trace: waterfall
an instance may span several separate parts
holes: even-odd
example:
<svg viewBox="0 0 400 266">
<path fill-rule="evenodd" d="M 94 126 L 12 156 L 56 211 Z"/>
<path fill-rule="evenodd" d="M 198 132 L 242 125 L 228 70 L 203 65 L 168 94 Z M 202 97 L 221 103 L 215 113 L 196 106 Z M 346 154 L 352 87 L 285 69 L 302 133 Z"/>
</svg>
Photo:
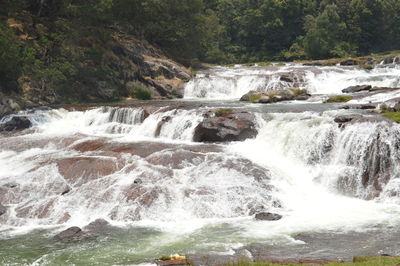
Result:
<svg viewBox="0 0 400 266">
<path fill-rule="evenodd" d="M 282 79 L 280 73 L 288 73 L 285 68 L 278 70 L 272 67 L 268 68 L 253 67 L 253 68 L 238 67 L 236 68 L 219 68 L 211 73 L 200 73 L 186 85 L 184 94 L 185 98 L 222 99 L 238 99 L 246 93 L 253 90 L 276 90 L 299 86 L 302 86 L 302 77 L 303 73 L 294 73 L 290 79 Z"/>
<path fill-rule="evenodd" d="M 294 65 L 296 66 L 287 66 L 276 69 L 272 67 L 246 67 L 224 68 L 218 68 L 206 73 L 199 72 L 185 87 L 184 97 L 189 99 L 193 98 L 200 99 L 238 99 L 251 90 L 276 90 L 294 87 L 308 90 L 312 94 L 342 94 L 341 90 L 351 86 L 366 84 L 379 87 L 400 87 L 400 67 L 377 67 L 372 70 L 368 71 L 361 69 L 337 67 L 313 67 Z"/>
<path fill-rule="evenodd" d="M 328 189 L 336 193 L 364 199 L 372 199 L 376 197 L 384 201 L 396 201 L 400 203 L 398 196 L 399 192 L 391 183 L 397 183 L 400 176 L 400 166 L 399 162 L 400 156 L 400 126 L 385 122 L 377 123 L 368 122 L 351 124 L 343 128 L 339 128 L 329 113 L 322 115 L 310 113 L 302 114 L 276 114 L 264 125 L 256 139 L 237 144 L 245 154 L 256 151 L 258 156 L 268 161 L 271 155 L 284 157 L 283 163 L 289 164 L 296 162 L 305 168 L 308 176 Z M 251 159 L 263 165 L 273 166 L 251 155 Z M 275 162 L 277 166 L 283 162 Z M 261 150 L 266 151 L 264 155 Z"/>
</svg>

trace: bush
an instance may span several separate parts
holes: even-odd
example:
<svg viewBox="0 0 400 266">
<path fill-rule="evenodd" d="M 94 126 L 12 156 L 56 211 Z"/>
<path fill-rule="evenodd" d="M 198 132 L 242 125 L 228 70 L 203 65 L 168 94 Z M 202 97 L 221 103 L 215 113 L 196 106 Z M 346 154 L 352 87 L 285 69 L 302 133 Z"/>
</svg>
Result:
<svg viewBox="0 0 400 266">
<path fill-rule="evenodd" d="M 143 100 L 150 100 L 152 97 L 151 92 L 148 90 L 144 88 L 138 87 L 137 87 L 134 92 L 134 96 L 136 99 Z"/>
</svg>

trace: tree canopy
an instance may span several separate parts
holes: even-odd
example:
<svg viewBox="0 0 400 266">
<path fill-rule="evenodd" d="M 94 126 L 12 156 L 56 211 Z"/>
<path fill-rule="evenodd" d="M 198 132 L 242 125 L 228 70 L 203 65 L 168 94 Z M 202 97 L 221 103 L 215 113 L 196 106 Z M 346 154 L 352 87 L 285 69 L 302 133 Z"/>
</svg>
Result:
<svg viewBox="0 0 400 266">
<path fill-rule="evenodd" d="M 186 64 L 199 60 L 214 63 L 226 63 L 271 60 L 290 60 L 298 58 L 317 59 L 338 56 L 359 55 L 400 48 L 400 1 L 394 0 L 215 0 L 3 0 L 0 7 L 0 16 L 4 18 L 14 12 L 27 11 L 38 17 L 46 18 L 51 21 L 61 17 L 86 25 L 118 25 L 144 37 L 150 42 L 159 46 L 170 56 Z M 4 26 L 1 30 L 4 39 Z"/>
</svg>

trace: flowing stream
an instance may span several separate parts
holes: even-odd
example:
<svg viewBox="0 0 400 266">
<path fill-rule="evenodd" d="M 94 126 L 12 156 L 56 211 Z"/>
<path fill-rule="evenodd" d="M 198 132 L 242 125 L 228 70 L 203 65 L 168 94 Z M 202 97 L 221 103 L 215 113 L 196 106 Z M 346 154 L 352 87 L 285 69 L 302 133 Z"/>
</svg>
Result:
<svg viewBox="0 0 400 266">
<path fill-rule="evenodd" d="M 0 218 L 0 265 L 86 265 L 90 264 L 107 265 L 151 263 L 155 258 L 173 253 L 191 254 L 193 258 L 210 255 L 211 264 L 243 256 L 252 259 L 270 258 L 275 259 L 350 259 L 352 255 L 378 255 L 384 253 L 400 256 L 400 247 L 396 240 L 400 234 L 400 125 L 384 121 L 352 123 L 340 128 L 334 120 L 338 115 L 355 114 L 372 115 L 363 110 L 343 110 L 340 104 L 323 104 L 323 100 L 349 86 L 366 84 L 382 87 L 400 87 L 400 66 L 380 66 L 370 71 L 347 67 L 313 67 L 286 65 L 287 66 L 215 68 L 200 73 L 186 85 L 184 100 L 115 107 L 101 106 L 82 110 L 62 109 L 27 111 L 15 115 L 28 117 L 34 127 L 17 133 L 0 133 L 0 202 L 7 210 Z M 213 143 L 198 143 L 193 141 L 194 130 L 207 113 L 221 107 L 255 113 L 258 135 L 254 138 L 239 142 Z M 277 90 L 294 86 L 306 89 L 313 95 L 307 102 L 296 101 L 266 105 L 239 102 L 238 98 L 250 90 Z M 53 239 L 54 235 L 71 226 L 83 227 L 100 218 L 111 224 L 100 233 L 81 240 L 62 242 Z M 350 103 L 380 103 L 400 96 L 400 90 L 354 98 Z M 262 211 L 281 214 L 283 218 L 277 221 L 255 221 L 254 214 Z M 0 123 L 5 123 L 13 117 L 8 115 Z"/>
</svg>

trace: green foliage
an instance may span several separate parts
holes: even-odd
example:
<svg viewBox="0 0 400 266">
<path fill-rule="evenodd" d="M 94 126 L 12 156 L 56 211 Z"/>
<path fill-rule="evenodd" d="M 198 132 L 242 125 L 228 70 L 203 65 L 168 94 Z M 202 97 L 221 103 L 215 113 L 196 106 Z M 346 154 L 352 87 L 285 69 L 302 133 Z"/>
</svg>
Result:
<svg viewBox="0 0 400 266">
<path fill-rule="evenodd" d="M 134 91 L 134 96 L 136 99 L 145 100 L 150 100 L 152 97 L 151 92 L 145 88 L 137 87 Z"/>
<path fill-rule="evenodd" d="M 215 115 L 215 116 L 219 117 L 223 117 L 228 115 L 231 114 L 232 114 L 233 110 L 234 109 L 228 108 L 220 108 L 214 111 Z"/>
<path fill-rule="evenodd" d="M 18 79 L 23 75 L 32 77 L 36 87 L 49 89 L 65 100 L 77 101 L 95 99 L 100 93 L 102 98 L 111 98 L 129 95 L 117 65 L 108 63 L 110 51 L 117 48 L 112 45 L 115 40 L 112 33 L 123 32 L 142 37 L 161 48 L 169 56 L 187 65 L 201 66 L 200 62 L 223 64 L 269 65 L 269 61 L 316 59 L 332 57 L 345 57 L 398 48 L 400 41 L 400 0 L 318 0 L 314 1 L 304 0 L 148 0 L 88 0 L 84 1 L 72 0 L 2 0 L 0 11 L 0 86 L 5 93 L 19 90 Z M 6 22 L 10 15 L 20 19 L 24 25 L 24 34 L 6 26 Z M 149 92 L 139 92 L 139 98 L 152 97 Z M 370 65 L 359 64 L 360 68 L 371 69 Z M 118 93 L 111 95 L 106 94 L 110 88 Z M 328 60 L 325 64 L 336 64 L 336 60 Z M 36 30 L 37 26 L 43 26 L 44 30 Z M 258 95 L 251 100 L 258 101 Z"/>
<path fill-rule="evenodd" d="M 6 92 L 9 92 L 17 89 L 17 78 L 21 75 L 22 71 L 21 65 L 23 64 L 24 60 L 23 56 L 20 51 L 21 47 L 21 43 L 14 35 L 11 31 L 5 27 L 0 25 L 0 89 Z"/>
<path fill-rule="evenodd" d="M 353 97 L 352 96 L 342 95 L 337 95 L 339 96 L 334 96 L 329 98 L 329 99 L 326 100 L 327 103 L 336 103 L 347 102 L 351 100 L 352 100 Z"/>
</svg>

